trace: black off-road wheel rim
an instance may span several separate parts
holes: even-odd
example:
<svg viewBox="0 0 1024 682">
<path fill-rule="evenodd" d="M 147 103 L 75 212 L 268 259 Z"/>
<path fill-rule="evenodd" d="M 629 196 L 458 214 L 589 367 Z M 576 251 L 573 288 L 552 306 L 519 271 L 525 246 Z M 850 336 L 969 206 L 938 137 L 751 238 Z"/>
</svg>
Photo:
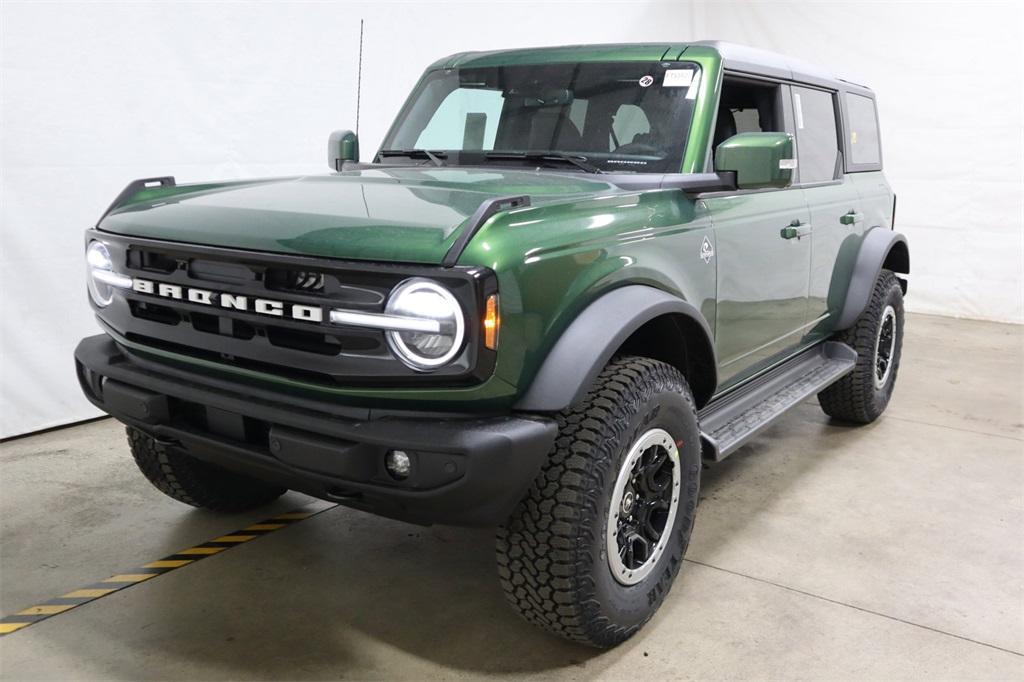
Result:
<svg viewBox="0 0 1024 682">
<path fill-rule="evenodd" d="M 678 448 L 671 435 L 663 429 L 655 428 L 644 432 L 630 448 L 620 468 L 610 501 L 606 536 L 606 551 L 609 568 L 616 581 L 627 586 L 639 583 L 653 571 L 664 551 L 672 531 L 678 506 L 681 480 L 681 471 Z"/>
<path fill-rule="evenodd" d="M 892 373 L 894 359 L 896 347 L 896 311 L 892 305 L 887 305 L 883 311 L 880 321 L 874 347 L 873 378 L 875 388 L 879 390 L 885 387 Z"/>
</svg>

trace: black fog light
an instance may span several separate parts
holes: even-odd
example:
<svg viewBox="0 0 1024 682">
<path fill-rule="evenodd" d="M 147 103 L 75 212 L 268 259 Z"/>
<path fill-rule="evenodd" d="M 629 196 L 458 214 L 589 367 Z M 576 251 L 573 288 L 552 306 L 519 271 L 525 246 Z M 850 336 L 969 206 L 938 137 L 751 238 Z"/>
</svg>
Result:
<svg viewBox="0 0 1024 682">
<path fill-rule="evenodd" d="M 406 480 L 410 474 L 412 464 L 409 454 L 401 450 L 392 450 L 387 453 L 385 459 L 385 467 L 389 475 L 396 480 Z"/>
</svg>

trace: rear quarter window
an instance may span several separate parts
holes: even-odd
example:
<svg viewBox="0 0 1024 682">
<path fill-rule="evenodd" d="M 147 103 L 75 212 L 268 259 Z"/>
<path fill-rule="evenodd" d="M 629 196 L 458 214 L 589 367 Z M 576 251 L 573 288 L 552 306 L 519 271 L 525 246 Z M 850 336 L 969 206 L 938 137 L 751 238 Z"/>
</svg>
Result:
<svg viewBox="0 0 1024 682">
<path fill-rule="evenodd" d="M 874 100 L 864 96 L 852 93 L 845 93 L 848 124 L 848 137 L 849 161 L 854 165 L 877 165 L 881 163 L 880 141 Z"/>
</svg>

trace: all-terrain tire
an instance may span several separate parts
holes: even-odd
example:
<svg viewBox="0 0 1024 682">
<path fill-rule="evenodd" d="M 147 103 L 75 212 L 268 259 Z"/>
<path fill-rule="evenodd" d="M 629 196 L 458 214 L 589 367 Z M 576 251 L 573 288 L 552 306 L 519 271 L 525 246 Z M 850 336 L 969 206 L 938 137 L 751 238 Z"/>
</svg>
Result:
<svg viewBox="0 0 1024 682">
<path fill-rule="evenodd" d="M 851 328 L 838 334 L 837 339 L 852 347 L 859 355 L 853 371 L 818 394 L 819 403 L 824 412 L 833 418 L 849 422 L 867 424 L 878 418 L 886 408 L 892 395 L 900 363 L 904 324 L 903 290 L 894 273 L 888 270 L 882 270 L 876 282 L 867 307 L 858 320 Z M 880 382 L 877 348 L 880 344 L 885 350 L 890 345 L 879 336 L 884 331 L 887 311 L 892 311 L 892 332 L 895 341 L 887 362 L 888 370 Z"/>
<path fill-rule="evenodd" d="M 162 444 L 141 431 L 129 426 L 126 430 L 131 452 L 140 470 L 156 488 L 173 499 L 193 506 L 221 512 L 238 512 L 264 505 L 281 496 L 287 489 L 223 469 L 197 459 Z"/>
<path fill-rule="evenodd" d="M 692 394 L 683 375 L 671 365 L 641 357 L 616 357 L 606 366 L 583 401 L 558 415 L 559 434 L 552 452 L 528 492 L 496 537 L 499 579 L 509 604 L 526 620 L 559 636 L 597 647 L 612 647 L 631 637 L 652 617 L 666 596 L 680 568 L 689 541 L 697 505 L 701 467 L 699 431 Z M 610 506 L 617 479 L 632 447 L 642 435 L 661 428 L 676 442 L 679 459 L 678 501 L 663 551 L 654 553 L 653 568 L 640 582 L 626 586 L 614 578 L 607 550 L 608 523 L 615 523 Z"/>
</svg>

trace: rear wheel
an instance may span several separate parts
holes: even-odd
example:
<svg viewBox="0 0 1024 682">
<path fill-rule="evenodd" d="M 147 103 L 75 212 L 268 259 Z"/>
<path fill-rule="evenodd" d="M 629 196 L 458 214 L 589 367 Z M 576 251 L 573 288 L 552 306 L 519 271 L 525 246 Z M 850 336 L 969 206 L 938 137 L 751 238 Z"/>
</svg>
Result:
<svg viewBox="0 0 1024 682">
<path fill-rule="evenodd" d="M 206 463 L 162 444 L 138 429 L 127 427 L 127 437 L 132 454 L 140 470 L 157 489 L 176 500 L 194 506 L 222 512 L 238 512 L 264 505 L 281 496 L 286 489 Z"/>
<path fill-rule="evenodd" d="M 899 282 L 893 272 L 883 269 L 876 283 L 867 307 L 854 326 L 838 335 L 838 339 L 856 350 L 858 355 L 855 370 L 818 394 L 819 403 L 826 414 L 834 418 L 857 423 L 869 423 L 878 418 L 886 408 L 891 398 L 900 364 L 904 322 L 903 292 Z"/>
<path fill-rule="evenodd" d="M 560 636 L 598 647 L 612 647 L 633 635 L 653 616 L 667 594 L 682 564 L 695 516 L 701 467 L 699 433 L 693 399 L 682 373 L 667 364 L 645 358 L 625 357 L 610 361 L 583 402 L 559 415 L 560 430 L 554 450 L 522 502 L 497 535 L 498 572 L 507 600 L 526 620 Z"/>
</svg>

